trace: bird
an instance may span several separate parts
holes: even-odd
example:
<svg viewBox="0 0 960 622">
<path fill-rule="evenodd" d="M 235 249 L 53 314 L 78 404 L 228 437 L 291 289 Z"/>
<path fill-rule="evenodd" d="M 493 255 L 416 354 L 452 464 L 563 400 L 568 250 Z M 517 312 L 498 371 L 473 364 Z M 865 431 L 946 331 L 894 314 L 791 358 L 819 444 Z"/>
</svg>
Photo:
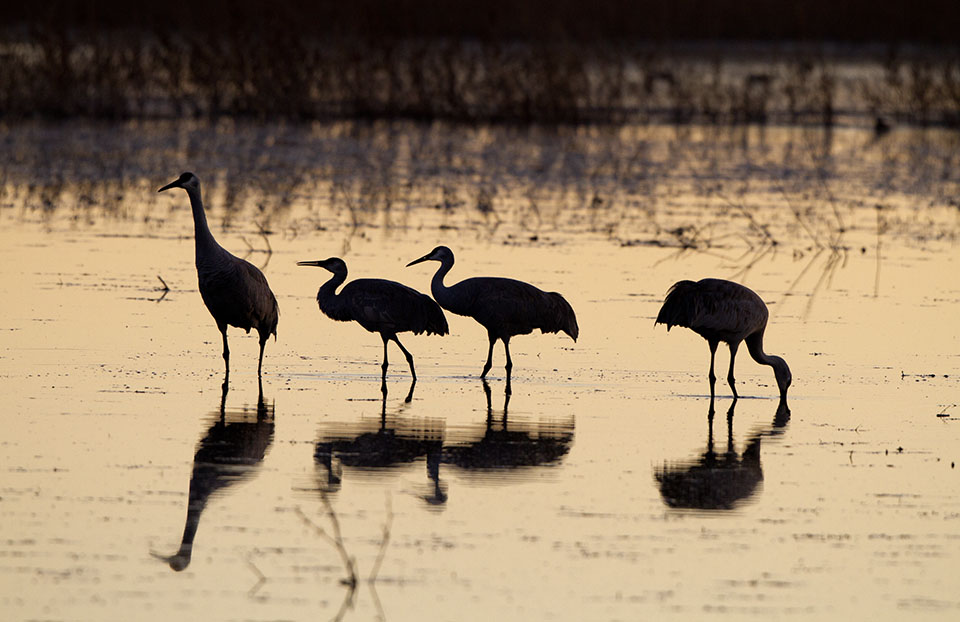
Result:
<svg viewBox="0 0 960 622">
<path fill-rule="evenodd" d="M 740 284 L 723 279 L 708 278 L 698 281 L 682 280 L 676 283 L 669 289 L 654 324 L 666 324 L 668 332 L 675 325 L 689 328 L 707 340 L 710 350 L 710 367 L 708 376 L 710 385 L 711 405 L 715 394 L 715 383 L 714 362 L 716 350 L 721 341 L 728 344 L 730 351 L 730 364 L 727 379 L 735 400 L 739 397 L 735 386 L 734 369 L 735 359 L 740 342 L 746 341 L 749 353 L 756 362 L 773 367 L 782 402 L 786 400 L 788 389 L 792 381 L 791 371 L 783 358 L 763 353 L 763 338 L 769 314 L 765 303 L 754 291 Z"/>
<path fill-rule="evenodd" d="M 205 305 L 213 317 L 222 336 L 225 367 L 224 387 L 229 379 L 229 351 L 227 339 L 227 326 L 244 329 L 248 334 L 253 327 L 258 331 L 260 348 L 258 368 L 258 379 L 261 375 L 265 343 L 271 334 L 276 338 L 279 313 L 277 301 L 261 270 L 246 261 L 231 254 L 217 243 L 208 226 L 201 197 L 201 184 L 197 176 L 190 172 L 183 172 L 178 179 L 160 188 L 158 192 L 180 187 L 186 191 L 191 203 L 195 233 L 195 259 L 201 296 Z"/>
<path fill-rule="evenodd" d="M 339 321 L 356 321 L 369 332 L 379 333 L 383 342 L 384 352 L 381 389 L 385 392 L 388 363 L 387 346 L 389 341 L 394 341 L 405 356 L 414 382 L 416 378 L 413 356 L 398 339 L 397 334 L 408 331 L 418 335 L 423 333 L 441 335 L 449 334 L 448 322 L 440 306 L 428 296 L 398 282 L 382 279 L 356 279 L 345 285 L 338 295 L 336 291 L 346 279 L 348 272 L 346 263 L 340 257 L 332 257 L 324 260 L 301 261 L 296 265 L 322 267 L 334 275 L 320 287 L 317 294 L 319 310 L 332 319 Z M 407 398 L 412 397 L 413 386 Z"/>
<path fill-rule="evenodd" d="M 431 293 L 442 308 L 456 314 L 471 317 L 487 329 L 489 344 L 488 356 L 481 375 L 483 380 L 491 368 L 494 344 L 498 339 L 503 342 L 506 356 L 507 392 L 510 391 L 510 377 L 513 366 L 509 348 L 510 339 L 517 335 L 529 334 L 535 329 L 540 329 L 541 333 L 553 333 L 564 332 L 576 342 L 579 335 L 579 330 L 574 310 L 561 294 L 554 292 L 545 292 L 530 284 L 513 279 L 496 277 L 476 277 L 467 279 L 448 287 L 442 281 L 454 264 L 454 254 L 447 246 L 437 246 L 428 254 L 407 264 L 408 267 L 429 260 L 437 261 L 441 264 L 431 281 Z"/>
</svg>

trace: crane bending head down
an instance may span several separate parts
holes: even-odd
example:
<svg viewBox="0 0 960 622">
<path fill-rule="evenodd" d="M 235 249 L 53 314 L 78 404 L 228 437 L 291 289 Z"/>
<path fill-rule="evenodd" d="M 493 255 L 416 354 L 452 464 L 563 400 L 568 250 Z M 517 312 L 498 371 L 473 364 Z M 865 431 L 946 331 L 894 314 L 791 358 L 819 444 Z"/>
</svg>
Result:
<svg viewBox="0 0 960 622">
<path fill-rule="evenodd" d="M 792 382 L 792 374 L 785 360 L 778 356 L 766 354 L 763 350 L 763 339 L 769 315 L 767 307 L 760 296 L 750 289 L 740 284 L 723 279 L 707 278 L 696 282 L 688 280 L 679 281 L 670 288 L 654 324 L 666 324 L 668 332 L 673 325 L 689 328 L 707 340 L 710 350 L 710 366 L 708 375 L 711 399 L 715 393 L 714 357 L 720 341 L 727 343 L 730 349 L 730 364 L 727 379 L 736 400 L 738 396 L 734 375 L 734 362 L 740 343 L 745 341 L 751 356 L 757 363 L 770 366 L 774 372 L 781 399 L 786 400 L 788 389 Z"/>
</svg>

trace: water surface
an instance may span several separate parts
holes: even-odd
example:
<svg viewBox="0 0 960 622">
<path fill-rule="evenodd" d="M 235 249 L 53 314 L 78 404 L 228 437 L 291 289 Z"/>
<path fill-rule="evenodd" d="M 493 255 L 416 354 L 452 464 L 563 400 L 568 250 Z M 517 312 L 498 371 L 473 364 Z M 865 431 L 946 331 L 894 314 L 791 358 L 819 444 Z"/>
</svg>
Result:
<svg viewBox="0 0 960 622">
<path fill-rule="evenodd" d="M 960 610 L 960 489 L 956 464 L 960 437 L 956 137 L 935 131 L 898 131 L 879 139 L 860 130 L 650 128 L 529 130 L 406 125 L 254 126 L 39 125 L 3 130 L 8 149 L 0 214 L 0 378 L 6 399 L 0 485 L 0 610 L 7 619 L 405 619 L 486 620 L 493 616 L 530 619 L 954 618 Z M 427 292 L 434 264 L 403 267 L 442 242 L 458 257 L 448 281 L 479 275 L 513 276 L 564 294 L 578 312 L 581 339 L 539 334 L 514 339 L 512 395 L 506 397 L 500 348 L 487 386 L 478 377 L 487 350 L 484 330 L 468 318 L 450 315 L 451 336 L 406 337 L 420 376 L 409 402 L 410 378 L 400 352 L 392 349 L 386 397 L 380 391 L 381 340 L 353 324 L 335 323 L 320 315 L 313 300 L 324 271 L 296 267 L 296 260 L 344 256 L 352 277 L 390 277 Z M 653 326 L 662 296 L 675 280 L 706 276 L 738 279 L 761 294 L 772 310 L 764 347 L 788 359 L 794 378 L 787 411 L 779 406 L 772 374 L 740 352 L 736 408 L 721 378 L 714 419 L 708 419 L 707 344 L 690 331 Z M 230 389 L 223 397 L 219 335 L 196 290 L 192 230 L 185 194 L 154 192 L 185 169 L 202 178 L 214 233 L 224 246 L 262 267 L 281 305 L 279 338 L 267 344 L 262 391 L 256 379 L 257 340 L 232 328 Z M 355 590 L 335 539 L 336 530 L 359 579 Z"/>
</svg>

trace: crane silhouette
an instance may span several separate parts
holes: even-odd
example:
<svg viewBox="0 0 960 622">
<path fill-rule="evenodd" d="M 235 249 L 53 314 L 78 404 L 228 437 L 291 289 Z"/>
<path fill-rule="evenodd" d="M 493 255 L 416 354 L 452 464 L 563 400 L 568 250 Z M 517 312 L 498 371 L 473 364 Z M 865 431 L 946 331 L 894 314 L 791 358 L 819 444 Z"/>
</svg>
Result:
<svg viewBox="0 0 960 622">
<path fill-rule="evenodd" d="M 558 293 L 543 291 L 527 283 L 507 278 L 491 277 L 476 277 L 467 279 L 448 287 L 442 282 L 454 263 L 454 254 L 447 246 L 438 246 L 426 255 L 409 263 L 407 267 L 429 260 L 437 261 L 441 264 L 431 282 L 431 292 L 442 308 L 456 314 L 471 317 L 487 329 L 489 344 L 488 356 L 480 378 L 485 378 L 491 367 L 494 344 L 498 339 L 503 342 L 506 356 L 507 392 L 510 392 L 510 374 L 513 366 L 508 343 L 513 336 L 528 334 L 537 328 L 543 333 L 564 332 L 576 341 L 580 332 L 572 306 Z"/>
<path fill-rule="evenodd" d="M 745 340 L 751 356 L 756 362 L 773 367 L 782 402 L 786 400 L 788 389 L 792 381 L 792 375 L 786 362 L 780 357 L 765 354 L 763 350 L 763 337 L 768 318 L 768 309 L 760 297 L 747 287 L 727 280 L 708 278 L 696 282 L 687 280 L 677 282 L 670 288 L 654 324 L 666 324 L 668 332 L 675 325 L 689 328 L 707 340 L 711 352 L 709 375 L 711 408 L 715 393 L 714 359 L 719 342 L 726 342 L 730 350 L 730 364 L 727 378 L 735 400 L 739 397 L 735 387 L 734 368 L 736 354 L 741 341 Z"/>
<path fill-rule="evenodd" d="M 320 287 L 317 294 L 317 300 L 320 310 L 330 318 L 339 321 L 355 321 L 368 331 L 379 333 L 383 342 L 384 358 L 382 365 L 382 391 L 386 391 L 386 375 L 388 366 L 387 345 L 390 340 L 394 341 L 406 357 L 415 384 L 416 378 L 413 356 L 398 339 L 397 333 L 406 332 L 446 335 L 450 331 L 441 307 L 428 296 L 397 282 L 381 279 L 356 279 L 344 286 L 340 293 L 336 293 L 337 288 L 347 279 L 347 266 L 341 258 L 332 257 L 324 260 L 298 262 L 298 266 L 311 266 L 322 267 L 334 275 Z M 407 402 L 412 396 L 413 388 L 412 384 Z"/>
<path fill-rule="evenodd" d="M 202 201 L 200 180 L 192 172 L 183 172 L 179 178 L 157 191 L 162 192 L 172 188 L 182 188 L 187 192 L 192 208 L 195 232 L 195 259 L 199 283 L 199 290 L 204 303 L 213 317 L 222 336 L 225 367 L 224 387 L 229 381 L 229 351 L 227 339 L 227 326 L 244 329 L 248 334 L 253 327 L 258 331 L 260 348 L 258 367 L 258 378 L 261 374 L 265 343 L 271 334 L 276 338 L 279 312 L 276 299 L 261 271 L 250 263 L 231 254 L 217 243 L 208 226 Z"/>
</svg>

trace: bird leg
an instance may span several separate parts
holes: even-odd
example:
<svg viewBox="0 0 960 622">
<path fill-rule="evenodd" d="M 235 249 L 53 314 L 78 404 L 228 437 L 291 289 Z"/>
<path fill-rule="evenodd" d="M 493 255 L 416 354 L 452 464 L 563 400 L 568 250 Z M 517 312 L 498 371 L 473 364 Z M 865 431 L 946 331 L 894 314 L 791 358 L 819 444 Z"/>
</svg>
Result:
<svg viewBox="0 0 960 622">
<path fill-rule="evenodd" d="M 487 359 L 482 371 L 481 375 L 481 379 L 485 378 L 492 366 L 492 358 L 494 345 L 497 339 L 497 337 L 490 331 L 488 331 L 489 344 L 488 355 Z"/>
<path fill-rule="evenodd" d="M 505 367 L 506 373 L 506 381 L 505 394 L 509 396 L 512 392 L 511 385 L 511 374 L 513 365 L 509 349 L 509 337 L 502 339 L 504 344 L 506 357 L 506 363 Z"/>
<path fill-rule="evenodd" d="M 398 346 L 400 348 L 406 359 L 410 368 L 411 374 L 414 381 L 416 381 L 417 376 L 416 375 L 414 367 L 414 362 L 412 354 L 405 348 L 396 336 L 393 336 L 393 339 Z"/>
<path fill-rule="evenodd" d="M 381 334 L 382 340 L 383 342 L 384 358 L 383 362 L 381 366 L 382 370 L 382 391 L 386 394 L 386 375 L 388 367 L 387 345 L 390 338 L 388 336 Z"/>
<path fill-rule="evenodd" d="M 224 395 L 227 389 L 229 376 L 229 351 L 227 339 L 227 324 L 219 324 L 218 327 L 222 335 L 223 347 L 223 351 L 222 355 L 225 362 L 225 374 L 223 386 Z"/>
<path fill-rule="evenodd" d="M 218 327 L 222 335 L 223 349 L 222 355 L 228 368 L 229 368 L 229 349 L 227 339 L 227 324 L 223 324 Z"/>
<path fill-rule="evenodd" d="M 734 369 L 735 359 L 739 345 L 739 342 L 732 342 L 728 343 L 730 351 L 730 361 L 727 379 L 729 385 L 733 393 L 735 402 L 739 397 L 735 386 Z"/>
<path fill-rule="evenodd" d="M 261 378 L 262 366 L 265 344 L 269 335 L 260 335 L 260 347 L 258 367 L 258 379 Z"/>
<path fill-rule="evenodd" d="M 410 385 L 409 391 L 404 400 L 405 403 L 409 403 L 412 401 L 415 387 L 416 383 L 416 378 L 413 378 Z"/>
<path fill-rule="evenodd" d="M 708 343 L 711 355 L 709 372 L 708 376 L 710 387 L 710 392 L 711 400 L 713 400 L 715 393 L 715 385 L 716 377 L 714 371 L 715 354 L 718 346 L 718 341 L 709 340 Z"/>
</svg>

